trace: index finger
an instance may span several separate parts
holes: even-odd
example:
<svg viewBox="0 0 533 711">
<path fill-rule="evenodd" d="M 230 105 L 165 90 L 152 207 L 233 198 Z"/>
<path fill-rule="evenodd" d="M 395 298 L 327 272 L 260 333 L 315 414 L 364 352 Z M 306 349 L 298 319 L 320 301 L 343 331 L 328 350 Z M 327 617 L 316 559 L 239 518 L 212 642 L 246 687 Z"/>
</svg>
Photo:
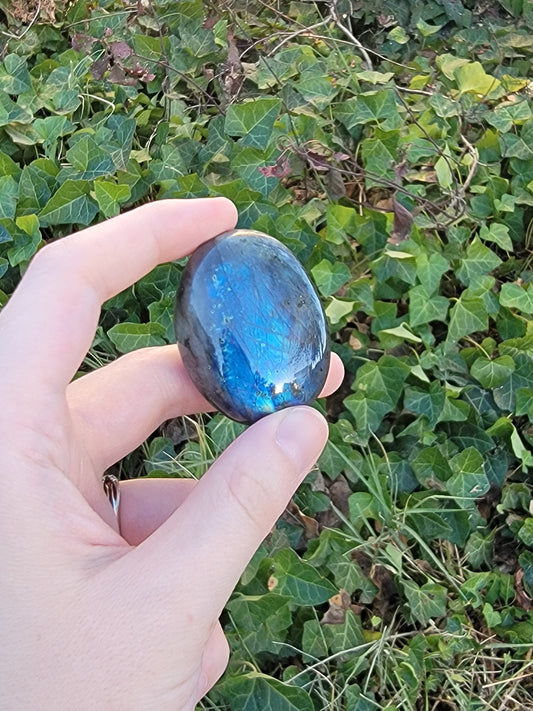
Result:
<svg viewBox="0 0 533 711">
<path fill-rule="evenodd" d="M 2 314 L 1 321 L 0 369 L 10 373 L 10 383 L 16 385 L 23 382 L 27 392 L 63 389 L 71 380 L 92 343 L 99 317 L 101 304 L 135 282 L 159 264 L 185 256 L 206 240 L 234 227 L 237 215 L 234 205 L 224 197 L 188 200 L 167 200 L 151 203 L 48 245 L 37 254 Z"/>
</svg>

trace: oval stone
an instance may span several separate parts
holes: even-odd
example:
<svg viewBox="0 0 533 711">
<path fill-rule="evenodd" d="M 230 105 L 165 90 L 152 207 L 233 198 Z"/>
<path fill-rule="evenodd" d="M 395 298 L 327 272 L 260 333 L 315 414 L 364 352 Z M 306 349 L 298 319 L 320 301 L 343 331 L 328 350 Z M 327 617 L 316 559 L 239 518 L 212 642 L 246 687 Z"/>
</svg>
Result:
<svg viewBox="0 0 533 711">
<path fill-rule="evenodd" d="M 245 423 L 252 423 L 270 413 L 290 406 L 309 403 L 316 398 L 323 386 L 328 372 L 330 352 L 326 319 L 318 296 L 302 266 L 290 250 L 275 238 L 257 231 L 238 229 L 220 235 L 200 246 L 191 256 L 184 270 L 176 298 L 175 319 L 176 338 L 187 372 L 198 389 L 210 403 L 233 420 Z"/>
</svg>

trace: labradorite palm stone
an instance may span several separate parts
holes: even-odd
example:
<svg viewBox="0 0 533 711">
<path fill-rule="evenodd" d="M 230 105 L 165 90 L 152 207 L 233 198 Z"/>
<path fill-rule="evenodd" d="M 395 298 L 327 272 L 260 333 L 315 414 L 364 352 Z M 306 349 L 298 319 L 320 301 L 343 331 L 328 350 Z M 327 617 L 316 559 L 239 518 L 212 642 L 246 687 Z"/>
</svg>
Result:
<svg viewBox="0 0 533 711">
<path fill-rule="evenodd" d="M 177 341 L 186 370 L 197 388 L 213 406 L 234 420 L 244 423 L 252 423 L 270 413 L 290 406 L 311 403 L 321 391 L 328 371 L 330 353 L 325 316 L 319 299 L 302 266 L 289 249 L 276 239 L 257 231 L 238 229 L 218 236 L 200 246 L 191 256 L 184 270 L 176 298 L 175 325 Z"/>
</svg>

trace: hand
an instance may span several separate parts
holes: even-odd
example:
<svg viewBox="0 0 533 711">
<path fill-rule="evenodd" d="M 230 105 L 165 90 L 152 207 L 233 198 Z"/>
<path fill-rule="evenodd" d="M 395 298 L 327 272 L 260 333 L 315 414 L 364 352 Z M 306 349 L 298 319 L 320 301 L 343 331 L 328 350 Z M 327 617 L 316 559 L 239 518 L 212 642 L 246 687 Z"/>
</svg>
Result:
<svg viewBox="0 0 533 711">
<path fill-rule="evenodd" d="M 166 419 L 210 409 L 184 372 L 176 346 L 139 350 L 71 383 L 91 343 L 102 303 L 139 279 L 158 264 L 184 256 L 204 241 L 236 224 L 235 207 L 224 198 L 153 203 L 46 246 L 38 253 L 0 317 L 0 409 L 2 501 L 0 520 L 0 710 L 5 711 L 86 711 L 190 710 L 215 682 L 227 665 L 228 649 L 218 618 L 245 566 L 321 452 L 327 437 L 326 421 L 311 407 L 292 408 L 263 418 L 237 439 L 200 481 L 144 479 L 121 483 L 120 530 L 100 484 L 103 471 L 141 443 Z M 339 359 L 333 358 L 326 391 L 333 391 L 343 376 Z"/>
</svg>

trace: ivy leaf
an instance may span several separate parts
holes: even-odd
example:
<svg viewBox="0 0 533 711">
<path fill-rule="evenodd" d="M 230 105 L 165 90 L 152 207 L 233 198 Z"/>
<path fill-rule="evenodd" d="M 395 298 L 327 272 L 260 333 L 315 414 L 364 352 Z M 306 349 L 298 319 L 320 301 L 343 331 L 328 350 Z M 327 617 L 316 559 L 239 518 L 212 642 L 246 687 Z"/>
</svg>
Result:
<svg viewBox="0 0 533 711">
<path fill-rule="evenodd" d="M 5 175 L 0 178 L 0 194 L 1 198 L 0 203 L 0 218 L 8 218 L 13 219 L 15 216 L 18 198 L 19 188 L 17 181 L 10 175 Z"/>
<path fill-rule="evenodd" d="M 279 642 L 285 638 L 285 634 L 292 622 L 292 616 L 289 604 L 292 598 L 270 593 L 262 595 L 250 595 L 236 594 L 227 605 L 228 610 L 239 622 L 239 635 L 248 650 L 253 654 L 268 652 L 275 654 L 279 653 Z"/>
<path fill-rule="evenodd" d="M 331 263 L 328 259 L 324 259 L 311 269 L 311 273 L 318 289 L 323 296 L 330 296 L 339 290 L 351 277 L 351 273 L 345 262 L 337 262 Z"/>
<path fill-rule="evenodd" d="M 389 89 L 369 92 L 355 96 L 339 104 L 334 111 L 334 115 L 351 133 L 358 126 L 368 124 L 374 124 L 387 131 L 399 128 L 402 122 L 398 109 L 396 97 L 393 90 Z"/>
<path fill-rule="evenodd" d="M 293 603 L 299 605 L 317 605 L 326 601 L 337 592 L 335 586 L 326 579 L 312 566 L 301 559 L 291 548 L 280 550 L 274 557 L 273 562 L 274 572 L 270 582 L 277 594 L 290 597 Z"/>
<path fill-rule="evenodd" d="M 504 283 L 501 288 L 500 295 L 500 303 L 509 308 L 515 308 L 526 314 L 533 314 L 533 284 L 529 284 L 525 287 L 515 283 Z"/>
<path fill-rule="evenodd" d="M 446 396 L 445 391 L 439 382 L 432 382 L 427 390 L 416 387 L 406 387 L 404 393 L 404 406 L 409 410 L 415 413 L 426 417 L 430 426 L 433 427 L 437 424 L 445 404 Z"/>
<path fill-rule="evenodd" d="M 443 617 L 446 613 L 447 589 L 443 586 L 436 583 L 427 583 L 421 586 L 417 585 L 414 581 L 403 579 L 401 583 L 405 596 L 409 604 L 408 613 L 411 618 L 424 626 L 428 624 L 431 619 Z"/>
<path fill-rule="evenodd" d="M 80 173 L 79 179 L 91 180 L 97 177 L 111 174 L 115 172 L 115 167 L 111 155 L 98 145 L 92 137 L 88 135 L 83 135 L 66 153 L 66 157 L 74 168 Z"/>
<path fill-rule="evenodd" d="M 231 161 L 231 166 L 237 175 L 241 176 L 244 181 L 249 185 L 252 190 L 260 192 L 266 198 L 269 194 L 279 183 L 279 178 L 284 176 L 275 172 L 276 166 L 267 166 L 267 163 L 271 161 L 265 157 L 265 152 L 253 147 L 246 147 L 237 153 Z M 271 170 L 269 174 L 269 167 Z"/>
<path fill-rule="evenodd" d="M 461 261 L 461 265 L 456 271 L 457 277 L 467 286 L 471 283 L 476 281 L 479 276 L 489 273 L 501 264 L 501 259 L 491 250 L 478 239 L 474 239 L 471 244 L 467 247 L 466 255 Z"/>
<path fill-rule="evenodd" d="M 32 120 L 33 117 L 30 111 L 18 105 L 5 93 L 0 91 L 0 126 L 7 126 L 14 123 L 29 124 Z"/>
<path fill-rule="evenodd" d="M 523 543 L 529 547 L 533 547 L 533 518 L 529 516 L 524 522 L 518 532 L 518 537 Z"/>
<path fill-rule="evenodd" d="M 308 693 L 302 688 L 284 683 L 272 677 L 256 672 L 250 672 L 231 679 L 224 683 L 224 688 L 234 707 L 246 711 L 314 711 L 314 705 Z"/>
<path fill-rule="evenodd" d="M 411 466 L 419 482 L 427 488 L 443 488 L 438 485 L 446 481 L 452 474 L 448 461 L 441 452 L 438 447 L 426 447 L 419 452 L 411 461 Z"/>
<path fill-rule="evenodd" d="M 39 158 L 34 161 L 24 166 L 19 183 L 19 194 L 17 208 L 17 213 L 22 215 L 37 213 L 45 206 L 56 186 L 56 178 L 58 171 L 58 167 L 54 161 L 44 158 Z"/>
<path fill-rule="evenodd" d="M 364 436 L 376 431 L 385 415 L 394 409 L 400 396 L 403 383 L 410 372 L 410 368 L 398 359 L 391 356 L 383 356 L 376 362 L 368 362 L 359 368 L 354 386 L 355 393 L 344 400 L 344 404 L 354 417 L 358 431 Z"/>
<path fill-rule="evenodd" d="M 225 130 L 228 135 L 241 137 L 241 145 L 250 146 L 261 149 L 265 149 L 269 142 L 274 124 L 281 108 L 281 100 L 274 98 L 262 98 L 238 104 L 234 104 L 227 108 L 225 123 Z"/>
<path fill-rule="evenodd" d="M 488 317 L 484 301 L 482 297 L 475 297 L 469 296 L 467 292 L 463 292 L 451 310 L 447 342 L 451 343 L 455 343 L 461 338 L 472 333 L 479 331 L 485 331 L 488 326 Z"/>
<path fill-rule="evenodd" d="M 296 90 L 303 98 L 320 111 L 324 111 L 329 105 L 338 92 L 338 90 L 329 78 L 321 74 L 312 76 L 307 73 L 294 86 Z"/>
<path fill-rule="evenodd" d="M 445 155 L 441 155 L 435 163 L 435 169 L 437 177 L 438 182 L 441 187 L 445 189 L 449 189 L 453 184 L 453 176 L 450 165 L 450 159 Z"/>
<path fill-rule="evenodd" d="M 512 357 L 508 355 L 503 355 L 493 359 L 482 357 L 477 358 L 472 365 L 470 370 L 471 374 L 484 388 L 491 389 L 500 385 L 515 371 L 515 363 Z"/>
<path fill-rule="evenodd" d="M 35 214 L 17 217 L 15 223 L 11 223 L 11 234 L 13 243 L 7 253 L 9 261 L 12 266 L 27 263 L 34 255 L 42 241 L 41 233 L 39 227 L 39 220 Z M 6 220 L 2 220 L 2 225 L 7 225 L 10 223 Z"/>
<path fill-rule="evenodd" d="M 109 181 L 101 181 L 99 180 L 94 183 L 95 198 L 103 215 L 108 218 L 118 215 L 120 211 L 120 205 L 129 200 L 131 193 L 129 186 L 123 184 L 119 184 Z"/>
<path fill-rule="evenodd" d="M 12 95 L 19 95 L 29 91 L 32 89 L 31 77 L 27 67 L 27 62 L 25 57 L 14 54 L 9 54 L 4 57 L 3 65 L 0 65 L 0 90 Z"/>
<path fill-rule="evenodd" d="M 115 166 L 118 170 L 122 170 L 126 168 L 131 151 L 136 127 L 136 122 L 134 118 L 130 118 L 119 114 L 113 114 L 106 122 L 105 127 L 112 132 L 112 136 L 109 142 L 111 148 L 110 153 L 111 158 Z"/>
<path fill-rule="evenodd" d="M 529 101 L 526 99 L 510 103 L 510 102 L 496 107 L 494 111 L 490 112 L 485 115 L 485 120 L 499 131 L 505 133 L 511 131 L 514 125 L 518 124 L 520 125 L 533 117 L 530 106 Z"/>
<path fill-rule="evenodd" d="M 360 617 L 356 616 L 351 609 L 347 609 L 344 620 L 339 624 L 330 624 L 323 622 L 323 633 L 329 649 L 332 654 L 340 653 L 347 650 L 363 645 L 367 642 L 362 626 Z"/>
<path fill-rule="evenodd" d="M 494 93 L 500 85 L 500 80 L 493 76 L 486 73 L 480 62 L 469 62 L 456 68 L 454 73 L 457 84 L 461 93 L 473 93 L 477 95 L 481 98 L 485 98 L 490 94 Z"/>
<path fill-rule="evenodd" d="M 528 120 L 522 127 L 518 136 L 513 133 L 500 134 L 499 139 L 503 157 L 516 158 L 527 161 L 533 157 L 532 139 L 533 135 L 533 120 Z"/>
<path fill-rule="evenodd" d="M 125 353 L 133 351 L 137 349 L 146 347 L 164 345 L 166 344 L 165 335 L 165 329 L 160 323 L 134 323 L 124 322 L 115 325 L 107 331 L 107 335 L 120 353 Z"/>
<path fill-rule="evenodd" d="M 454 473 L 447 481 L 446 486 L 449 493 L 461 501 L 459 501 L 462 506 L 468 505 L 468 500 L 472 503 L 478 498 L 488 491 L 490 485 L 484 470 L 484 462 L 481 453 L 474 447 L 468 447 L 450 459 L 450 467 Z"/>
<path fill-rule="evenodd" d="M 160 324 L 165 330 L 165 338 L 168 343 L 172 343 L 175 338 L 174 320 L 175 294 L 164 296 L 161 300 L 153 302 L 149 305 L 148 310 L 150 318 L 150 322 Z"/>
<path fill-rule="evenodd" d="M 428 294 L 432 294 L 438 290 L 441 278 L 448 270 L 450 265 L 447 259 L 438 252 L 429 254 L 422 252 L 416 256 L 416 269 L 417 277 L 423 287 L 424 286 Z"/>
<path fill-rule="evenodd" d="M 414 327 L 436 321 L 446 322 L 446 319 L 449 306 L 449 301 L 444 297 L 436 294 L 431 295 L 424 286 L 419 285 L 409 289 L 409 300 L 410 304 L 409 315 L 409 322 L 411 327 Z"/>
<path fill-rule="evenodd" d="M 497 406 L 505 412 L 509 413 L 514 412 L 517 391 L 524 388 L 529 389 L 533 389 L 533 370 L 531 360 L 526 354 L 520 353 L 512 356 L 515 367 L 513 371 L 498 387 L 493 390 L 493 396 Z"/>
<path fill-rule="evenodd" d="M 6 153 L 0 152 L 0 176 L 11 175 L 14 179 L 18 180 L 21 173 L 21 169 L 19 165 L 8 155 Z"/>
<path fill-rule="evenodd" d="M 479 235 L 482 240 L 494 242 L 496 244 L 504 250 L 508 252 L 513 252 L 513 244 L 509 232 L 509 227 L 501 223 L 491 223 L 490 226 L 482 225 L 480 229 Z"/>
<path fill-rule="evenodd" d="M 356 302 L 343 300 L 332 297 L 325 310 L 326 315 L 331 326 L 335 326 L 340 323 L 350 315 L 353 313 Z"/>
<path fill-rule="evenodd" d="M 58 115 L 35 119 L 33 123 L 33 127 L 42 140 L 46 157 L 54 160 L 58 149 L 58 143 L 59 139 L 74 130 L 74 125 L 68 120 L 66 116 L 56 116 Z"/>
<path fill-rule="evenodd" d="M 361 154 L 365 164 L 373 167 L 372 171 L 376 176 L 390 178 L 394 175 L 394 167 L 396 163 L 398 154 L 398 145 L 400 137 L 399 131 L 396 130 L 387 132 L 376 129 L 373 134 L 372 138 L 365 138 L 361 143 Z"/>
<path fill-rule="evenodd" d="M 38 215 L 40 223 L 42 227 L 61 224 L 77 224 L 86 226 L 92 221 L 98 212 L 98 206 L 89 195 L 92 185 L 87 181 L 77 181 L 67 180 L 52 196 Z"/>
</svg>

